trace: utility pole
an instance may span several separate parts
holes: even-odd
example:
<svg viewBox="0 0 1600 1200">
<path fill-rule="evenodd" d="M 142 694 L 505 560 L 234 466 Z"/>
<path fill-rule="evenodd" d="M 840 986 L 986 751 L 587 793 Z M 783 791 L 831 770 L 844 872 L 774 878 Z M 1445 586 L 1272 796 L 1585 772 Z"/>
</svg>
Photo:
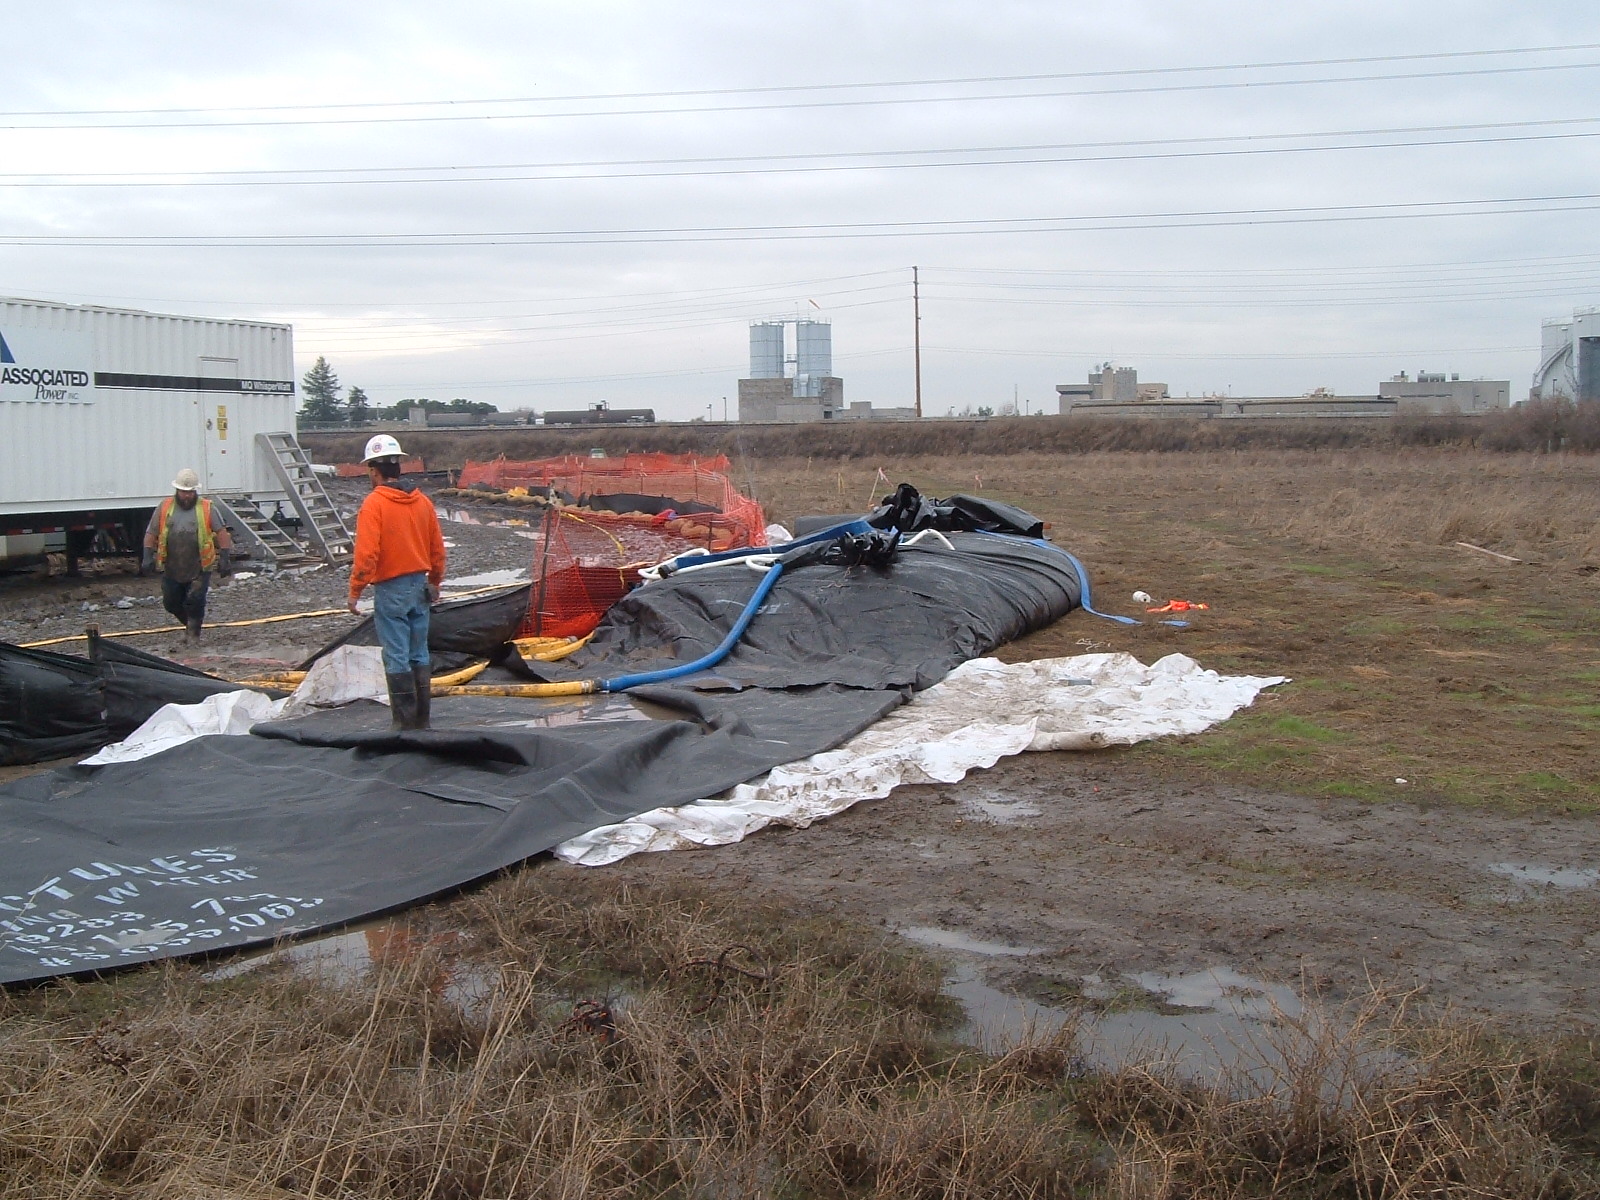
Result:
<svg viewBox="0 0 1600 1200">
<path fill-rule="evenodd" d="M 918 267 L 913 265 L 914 338 L 915 404 L 916 418 L 920 420 L 922 416 L 921 366 L 920 359 L 920 304 Z"/>
</svg>

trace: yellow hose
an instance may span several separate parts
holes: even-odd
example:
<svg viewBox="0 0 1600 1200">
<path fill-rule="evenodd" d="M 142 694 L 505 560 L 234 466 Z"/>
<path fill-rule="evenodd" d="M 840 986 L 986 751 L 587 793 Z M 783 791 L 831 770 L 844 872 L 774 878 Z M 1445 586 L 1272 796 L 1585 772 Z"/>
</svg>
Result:
<svg viewBox="0 0 1600 1200">
<path fill-rule="evenodd" d="M 580 639 L 543 637 L 531 637 L 515 639 L 513 643 L 523 658 L 547 662 L 559 660 L 573 653 L 588 643 L 594 637 L 592 632 Z"/>
<path fill-rule="evenodd" d="M 346 607 L 276 615 L 251 619 L 207 623 L 206 628 L 246 627 L 302 619 L 344 615 L 351 615 Z M 116 631 L 100 631 L 101 638 L 115 638 L 184 632 L 183 625 L 147 629 Z M 88 635 L 84 633 L 19 644 L 22 648 L 40 648 L 85 639 Z M 450 600 L 458 600 L 501 590 L 507 585 L 494 585 L 451 596 Z"/>
<path fill-rule="evenodd" d="M 434 688 L 456 686 L 464 684 L 475 678 L 488 668 L 489 663 L 487 659 L 467 666 L 456 671 L 433 677 L 432 684 Z"/>
<path fill-rule="evenodd" d="M 597 690 L 598 681 L 592 680 L 552 683 L 442 686 L 436 682 L 431 691 L 432 696 L 487 696 L 521 698 L 543 698 L 592 694 Z"/>
<path fill-rule="evenodd" d="M 347 608 L 319 610 L 236 621 L 207 623 L 207 628 L 244 627 L 301 619 L 341 615 L 349 615 Z M 185 631 L 183 625 L 147 629 L 116 631 L 101 631 L 99 636 L 103 638 L 119 638 L 146 635 L 180 633 Z M 21 644 L 24 648 L 38 648 L 85 639 L 88 634 L 77 634 Z"/>
<path fill-rule="evenodd" d="M 293 690 L 304 680 L 308 672 L 293 670 L 265 674 L 257 677 L 232 681 L 242 687 Z M 489 664 L 486 659 L 454 671 L 434 677 L 432 681 L 435 687 L 465 684 L 486 670 Z"/>
</svg>

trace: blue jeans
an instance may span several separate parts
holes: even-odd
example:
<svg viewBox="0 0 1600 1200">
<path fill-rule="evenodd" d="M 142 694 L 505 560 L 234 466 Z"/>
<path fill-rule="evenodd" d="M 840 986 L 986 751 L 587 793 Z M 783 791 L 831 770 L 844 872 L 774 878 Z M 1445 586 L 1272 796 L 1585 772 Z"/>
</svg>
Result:
<svg viewBox="0 0 1600 1200">
<path fill-rule="evenodd" d="M 429 629 L 429 602 L 427 572 L 418 572 L 385 580 L 373 585 L 375 626 L 381 647 L 385 672 L 389 674 L 408 674 L 416 667 L 429 665 L 428 635 Z"/>
</svg>

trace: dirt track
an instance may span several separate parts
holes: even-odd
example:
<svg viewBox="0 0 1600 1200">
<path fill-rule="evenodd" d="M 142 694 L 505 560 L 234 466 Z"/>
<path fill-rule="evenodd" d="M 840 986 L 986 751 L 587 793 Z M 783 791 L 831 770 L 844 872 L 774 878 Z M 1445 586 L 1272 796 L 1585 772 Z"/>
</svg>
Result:
<svg viewBox="0 0 1600 1200">
<path fill-rule="evenodd" d="M 1219 669 L 1280 671 L 1296 679 L 1220 730 L 1176 743 L 1100 755 L 1022 755 L 954 786 L 908 788 L 806 831 L 769 831 L 733 848 L 638 857 L 612 869 L 641 879 L 686 876 L 885 926 L 931 926 L 1044 952 L 1024 959 L 995 959 L 990 979 L 1051 1002 L 1079 995 L 1084 975 L 1112 981 L 1143 970 L 1173 975 L 1216 965 L 1348 997 L 1374 981 L 1426 988 L 1430 998 L 1536 1025 L 1587 1025 L 1599 1011 L 1600 829 L 1593 820 L 1593 711 L 1581 701 L 1597 660 L 1592 575 L 1578 568 L 1516 573 L 1447 547 L 1400 553 L 1380 546 L 1366 563 L 1344 547 L 1314 548 L 1244 523 L 1211 492 L 1210 465 L 1173 462 L 1134 478 L 1141 509 L 1082 497 L 1083 463 L 1044 464 L 978 463 L 989 492 L 1039 511 L 1088 560 L 1113 608 L 1137 585 L 1210 599 L 1215 608 L 1187 631 L 1110 626 L 1079 614 L 1002 652 L 1015 659 L 1124 648 L 1147 660 L 1180 649 Z M 154 595 L 156 583 L 116 572 L 78 583 L 0 582 L 0 639 L 24 641 L 76 632 L 90 619 L 111 630 L 166 624 L 159 606 L 107 607 L 123 596 Z M 290 663 L 350 625 L 348 615 L 247 629 L 211 628 L 198 649 L 165 635 L 134 643 L 214 671 Z M 214 593 L 212 621 L 342 605 L 345 580 L 326 569 L 291 579 L 238 581 Z M 775 517 L 856 504 L 859 482 L 799 463 L 760 475 Z M 529 542 L 510 529 L 449 523 L 452 576 L 527 564 Z M 928 491 L 951 491 L 974 472 L 946 463 Z M 1566 887 L 1535 882 L 1545 868 Z M 1458 801 L 1500 797 L 1488 808 Z"/>
</svg>

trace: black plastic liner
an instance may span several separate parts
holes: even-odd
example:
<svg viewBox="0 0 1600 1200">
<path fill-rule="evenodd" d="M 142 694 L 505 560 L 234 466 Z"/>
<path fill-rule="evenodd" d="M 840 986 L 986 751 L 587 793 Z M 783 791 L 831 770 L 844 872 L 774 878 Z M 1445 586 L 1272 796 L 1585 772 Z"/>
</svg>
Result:
<svg viewBox="0 0 1600 1200">
<path fill-rule="evenodd" d="M 974 533 L 952 533 L 952 551 L 930 537 L 911 547 L 902 545 L 889 568 L 812 565 L 785 574 L 739 644 L 721 665 L 685 681 L 696 687 L 780 687 L 834 683 L 861 688 L 926 688 L 964 661 L 1062 617 L 1080 602 L 1076 572 L 1061 552 L 1045 543 Z M 739 563 L 675 575 L 631 592 L 613 606 L 588 646 L 556 664 L 528 664 L 530 672 L 546 680 L 612 677 L 692 662 L 717 647 L 762 576 Z"/>
<path fill-rule="evenodd" d="M 97 667 L 86 659 L 0 642 L 0 765 L 21 765 L 90 752 L 112 740 L 105 724 L 104 686 Z"/>
<path fill-rule="evenodd" d="M 387 709 L 368 702 L 259 730 L 262 736 L 202 738 L 146 760 L 96 768 L 75 767 L 27 778 L 0 790 L 5 835 L 0 861 L 0 983 L 15 983 L 257 943 L 349 922 L 447 891 L 543 852 L 569 837 L 646 811 L 715 794 L 779 764 L 836 745 L 902 702 L 900 694 L 834 688 L 715 697 L 655 688 L 643 699 L 677 710 L 682 719 L 646 720 L 624 696 L 540 703 L 468 697 L 435 700 L 435 732 L 391 734 Z"/>
<path fill-rule="evenodd" d="M 234 684 L 108 639 L 92 637 L 90 659 L 0 643 L 0 765 L 21 765 L 87 753 L 127 736 L 163 705 L 196 703 L 211 694 L 239 690 Z"/>
<path fill-rule="evenodd" d="M 615 493 L 611 494 L 588 494 L 579 498 L 579 505 L 593 510 L 620 513 L 641 513 L 656 515 L 669 511 L 682 515 L 690 515 L 720 512 L 716 506 L 693 500 L 680 500 L 672 497 L 631 493 Z"/>
<path fill-rule="evenodd" d="M 959 494 L 943 499 L 931 499 L 921 496 L 911 485 L 902 484 L 893 495 L 885 497 L 881 505 L 864 519 L 878 528 L 897 529 L 908 533 L 930 528 L 946 532 L 963 531 L 983 531 L 1036 539 L 1043 536 L 1044 522 L 1024 510 L 1001 502 Z M 859 517 L 844 515 L 808 515 L 796 519 L 793 531 L 796 537 L 801 537 Z"/>
<path fill-rule="evenodd" d="M 529 610 L 531 584 L 524 584 L 487 595 L 443 602 L 433 607 L 430 614 L 429 643 L 435 673 L 462 665 L 465 660 L 461 656 L 500 659 L 510 652 L 508 644 L 515 637 Z M 379 646 L 373 618 L 369 616 L 350 630 L 322 646 L 303 663 L 300 669 L 306 669 L 337 647 L 344 645 Z"/>
<path fill-rule="evenodd" d="M 1040 542 L 956 532 L 951 551 L 928 539 L 881 566 L 797 565 L 783 575 L 735 652 L 714 671 L 619 696 L 545 700 L 445 697 L 434 700 L 434 731 L 394 733 L 386 708 L 368 702 L 256 729 L 253 737 L 205 737 L 139 762 L 55 771 L 0 787 L 0 982 L 18 982 L 265 942 L 373 916 L 477 880 L 599 826 L 715 794 L 780 764 L 837 746 L 962 661 L 1066 613 L 1077 602 L 1077 578 L 1062 553 Z M 682 574 L 637 590 L 612 609 L 573 673 L 599 677 L 696 658 L 730 630 L 759 580 L 757 572 L 735 565 Z"/>
</svg>

